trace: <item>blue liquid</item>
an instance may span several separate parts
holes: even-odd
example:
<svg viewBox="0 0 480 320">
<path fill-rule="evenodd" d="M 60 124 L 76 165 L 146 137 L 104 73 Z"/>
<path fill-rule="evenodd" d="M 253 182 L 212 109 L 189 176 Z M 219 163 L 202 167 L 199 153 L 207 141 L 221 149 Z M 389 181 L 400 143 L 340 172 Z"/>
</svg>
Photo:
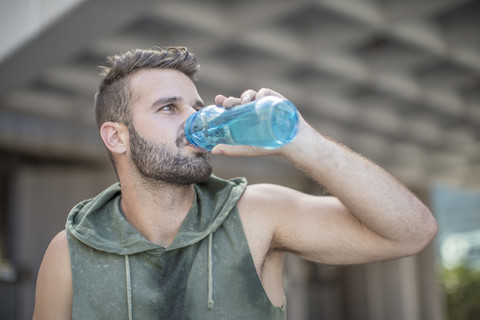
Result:
<svg viewBox="0 0 480 320">
<path fill-rule="evenodd" d="M 272 149 L 284 146 L 294 139 L 298 130 L 298 114 L 296 108 L 291 102 L 275 97 L 266 97 L 259 100 L 243 105 L 225 109 L 217 106 L 209 106 L 190 116 L 185 125 L 185 133 L 188 140 L 193 144 L 206 150 L 210 150 L 218 144 L 241 145 L 248 145 L 262 147 L 268 149 Z"/>
</svg>

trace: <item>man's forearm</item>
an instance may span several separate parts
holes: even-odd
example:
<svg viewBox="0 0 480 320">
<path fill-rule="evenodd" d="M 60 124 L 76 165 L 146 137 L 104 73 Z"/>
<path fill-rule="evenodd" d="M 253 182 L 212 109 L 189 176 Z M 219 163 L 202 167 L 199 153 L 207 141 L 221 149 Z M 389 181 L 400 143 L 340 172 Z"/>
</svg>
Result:
<svg viewBox="0 0 480 320">
<path fill-rule="evenodd" d="M 321 135 L 305 123 L 303 123 L 298 136 L 294 143 L 283 149 L 282 155 L 297 167 L 326 188 L 344 204 L 346 208 L 371 230 L 384 237 L 398 243 L 407 250 L 415 250 L 415 247 L 423 248 L 436 233 L 436 223 L 430 211 L 403 185 L 377 165 L 345 147 Z"/>
</svg>

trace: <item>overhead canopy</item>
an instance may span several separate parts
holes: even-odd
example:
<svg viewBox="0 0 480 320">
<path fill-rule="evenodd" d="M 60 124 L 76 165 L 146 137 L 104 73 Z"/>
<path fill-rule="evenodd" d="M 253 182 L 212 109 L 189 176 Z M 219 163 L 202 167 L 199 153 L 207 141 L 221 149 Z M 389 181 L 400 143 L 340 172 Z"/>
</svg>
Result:
<svg viewBox="0 0 480 320">
<path fill-rule="evenodd" d="M 407 183 L 423 186 L 437 179 L 480 187 L 480 27 L 480 1 L 452 0 L 395 0 L 251 1 L 189 0 L 163 1 L 145 0 L 137 1 L 91 0 L 78 2 L 59 17 L 44 25 L 42 30 L 0 61 L 0 148 L 44 156 L 67 158 L 104 159 L 104 150 L 97 136 L 93 116 L 93 96 L 98 85 L 97 66 L 105 62 L 105 56 L 136 48 L 150 48 L 156 46 L 183 45 L 195 52 L 202 66 L 198 86 L 205 103 L 212 103 L 215 94 L 236 95 L 249 88 L 269 87 L 282 93 L 295 103 L 306 119 L 319 130 L 372 159 Z M 8 15 L 9 10 L 2 10 L 1 16 Z"/>
</svg>

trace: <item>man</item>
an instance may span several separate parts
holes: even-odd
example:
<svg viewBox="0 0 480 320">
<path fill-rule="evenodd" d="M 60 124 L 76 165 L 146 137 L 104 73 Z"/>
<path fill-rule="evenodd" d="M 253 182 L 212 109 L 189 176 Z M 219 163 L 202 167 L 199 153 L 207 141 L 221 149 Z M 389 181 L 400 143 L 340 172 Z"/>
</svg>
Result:
<svg viewBox="0 0 480 320">
<path fill-rule="evenodd" d="M 96 97 L 96 115 L 100 133 L 120 181 L 94 198 L 80 203 L 69 213 L 66 228 L 54 238 L 46 252 L 38 277 L 34 319 L 285 319 L 285 304 L 282 280 L 284 254 L 289 252 L 314 262 L 326 264 L 356 264 L 397 258 L 418 253 L 432 240 L 438 228 L 429 210 L 403 186 L 376 165 L 315 131 L 301 118 L 297 139 L 284 147 L 272 150 L 243 146 L 217 145 L 211 153 L 227 156 L 253 156 L 276 155 L 284 158 L 328 189 L 336 197 L 317 197 L 272 184 L 246 185 L 244 178 L 225 181 L 213 176 L 208 153 L 187 143 L 182 127 L 188 116 L 204 106 L 193 81 L 198 68 L 195 56 L 184 48 L 169 48 L 162 50 L 136 50 L 111 59 Z M 270 89 L 246 90 L 239 98 L 216 95 L 214 103 L 228 107 L 258 99 L 267 95 L 281 96 Z"/>
</svg>

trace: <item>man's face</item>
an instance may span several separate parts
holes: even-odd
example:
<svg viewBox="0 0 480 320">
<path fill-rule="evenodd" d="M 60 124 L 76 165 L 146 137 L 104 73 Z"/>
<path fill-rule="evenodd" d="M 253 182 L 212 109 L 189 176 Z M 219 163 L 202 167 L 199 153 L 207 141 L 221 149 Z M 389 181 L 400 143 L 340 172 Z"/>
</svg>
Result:
<svg viewBox="0 0 480 320">
<path fill-rule="evenodd" d="M 143 70 L 135 74 L 131 80 L 131 88 L 134 102 L 132 115 L 133 121 L 129 124 L 130 144 L 130 156 L 135 166 L 144 177 L 154 180 L 183 185 L 205 181 L 210 175 L 212 171 L 209 154 L 190 145 L 185 138 L 183 127 L 184 123 L 188 116 L 203 106 L 203 104 L 193 83 L 187 76 L 177 70 Z"/>
</svg>

